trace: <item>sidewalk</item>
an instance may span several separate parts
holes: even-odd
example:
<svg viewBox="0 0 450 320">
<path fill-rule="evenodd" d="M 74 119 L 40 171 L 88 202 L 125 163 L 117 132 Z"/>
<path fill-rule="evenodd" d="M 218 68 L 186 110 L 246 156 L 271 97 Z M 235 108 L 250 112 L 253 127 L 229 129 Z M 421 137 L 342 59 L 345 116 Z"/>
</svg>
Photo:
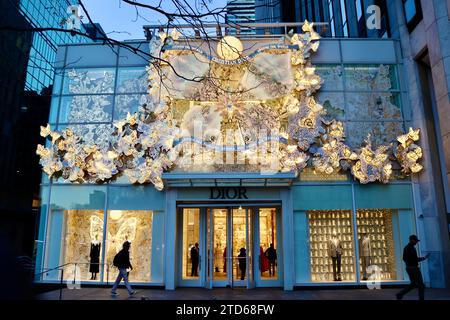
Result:
<svg viewBox="0 0 450 320">
<path fill-rule="evenodd" d="M 168 291 L 160 289 L 141 289 L 137 288 L 138 292 L 136 296 L 128 297 L 127 291 L 121 286 L 118 291 L 121 294 L 115 298 L 110 295 L 110 288 L 99 288 L 63 289 L 62 294 L 62 300 L 139 300 L 143 299 L 160 300 L 395 300 L 395 294 L 400 289 L 387 289 L 375 290 L 361 289 L 317 290 L 308 290 L 304 289 L 292 291 L 285 291 L 275 288 L 240 289 L 218 288 L 212 290 L 200 288 L 178 288 L 173 291 Z M 424 297 L 428 300 L 450 300 L 450 289 L 427 289 Z M 37 300 L 58 300 L 61 291 L 57 290 L 44 293 L 36 296 Z M 417 300 L 417 289 L 405 296 L 404 300 Z"/>
</svg>

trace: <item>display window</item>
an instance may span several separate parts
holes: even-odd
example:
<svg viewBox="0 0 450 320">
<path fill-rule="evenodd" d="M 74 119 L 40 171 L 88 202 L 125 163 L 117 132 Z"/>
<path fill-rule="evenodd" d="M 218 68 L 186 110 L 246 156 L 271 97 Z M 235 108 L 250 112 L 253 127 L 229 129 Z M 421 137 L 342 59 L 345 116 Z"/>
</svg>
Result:
<svg viewBox="0 0 450 320">
<path fill-rule="evenodd" d="M 152 219 L 153 215 L 152 211 L 146 210 L 109 210 L 108 215 L 106 233 L 106 263 L 111 267 L 115 255 L 121 250 L 124 242 L 127 241 L 131 243 L 130 254 L 130 260 L 133 270 L 129 274 L 129 282 L 149 282 L 151 278 L 152 237 Z M 113 268 L 114 275 L 109 275 L 108 281 L 114 280 L 116 270 Z M 101 224 L 102 220 L 97 222 Z"/>
<path fill-rule="evenodd" d="M 386 282 L 407 280 L 402 259 L 402 248 L 407 244 L 409 235 L 416 233 L 411 184 L 374 185 L 311 186 L 294 187 L 294 242 L 296 284 L 318 283 L 367 282 Z"/>
<path fill-rule="evenodd" d="M 311 281 L 316 282 L 343 281 L 355 281 L 355 275 L 353 237 L 352 216 L 350 210 L 315 210 L 308 212 L 310 245 L 311 273 Z"/>
<path fill-rule="evenodd" d="M 358 209 L 357 214 L 358 246 L 361 280 L 365 281 L 370 280 L 395 280 L 396 275 L 394 244 L 392 220 L 396 213 L 392 210 L 388 209 L 364 210 Z"/>
<path fill-rule="evenodd" d="M 52 231 L 55 237 L 50 240 L 48 248 L 50 254 L 47 258 L 47 265 L 52 266 L 62 266 L 58 271 L 48 273 L 47 278 L 52 279 L 58 279 L 62 276 L 64 280 L 85 281 L 100 281 L 100 272 L 102 268 L 101 259 L 103 239 L 103 224 L 97 224 L 96 221 L 103 221 L 103 210 L 53 210 L 51 216 L 50 225 L 53 229 Z M 55 229 L 61 227 L 60 231 Z M 57 233 L 61 236 L 56 237 Z"/>
</svg>

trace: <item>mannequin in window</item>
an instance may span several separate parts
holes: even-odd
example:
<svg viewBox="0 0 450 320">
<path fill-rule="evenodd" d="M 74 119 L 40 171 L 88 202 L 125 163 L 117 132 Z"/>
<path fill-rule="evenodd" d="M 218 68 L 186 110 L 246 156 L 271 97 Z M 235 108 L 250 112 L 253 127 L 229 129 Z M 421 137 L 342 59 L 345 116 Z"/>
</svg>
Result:
<svg viewBox="0 0 450 320">
<path fill-rule="evenodd" d="M 342 281 L 341 276 L 341 261 L 342 251 L 343 251 L 341 243 L 337 236 L 336 231 L 333 231 L 333 233 L 329 241 L 328 247 L 329 255 L 332 260 L 333 270 L 333 275 L 334 281 Z"/>
<path fill-rule="evenodd" d="M 96 280 L 97 274 L 99 271 L 100 254 L 101 248 L 101 244 L 98 240 L 98 236 L 94 236 L 96 238 L 91 241 L 90 252 L 90 264 L 89 271 L 91 274 L 91 279 L 89 280 Z"/>
<path fill-rule="evenodd" d="M 371 242 L 370 238 L 367 234 L 363 233 L 361 238 L 359 242 L 359 256 L 360 254 L 362 268 L 363 276 L 362 280 L 368 280 L 367 271 L 367 269 L 370 265 L 371 261 Z"/>
</svg>

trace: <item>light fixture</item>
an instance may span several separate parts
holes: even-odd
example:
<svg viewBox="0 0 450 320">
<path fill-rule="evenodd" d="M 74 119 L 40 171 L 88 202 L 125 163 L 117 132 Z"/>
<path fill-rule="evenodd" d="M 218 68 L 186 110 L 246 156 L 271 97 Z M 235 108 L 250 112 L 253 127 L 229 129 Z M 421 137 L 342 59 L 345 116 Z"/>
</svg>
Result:
<svg viewBox="0 0 450 320">
<path fill-rule="evenodd" d="M 242 210 L 242 206 L 239 206 L 239 210 Z"/>
<path fill-rule="evenodd" d="M 120 219 L 122 216 L 122 211 L 120 210 L 110 210 L 109 213 L 109 217 L 110 215 L 111 219 L 116 220 Z"/>
</svg>

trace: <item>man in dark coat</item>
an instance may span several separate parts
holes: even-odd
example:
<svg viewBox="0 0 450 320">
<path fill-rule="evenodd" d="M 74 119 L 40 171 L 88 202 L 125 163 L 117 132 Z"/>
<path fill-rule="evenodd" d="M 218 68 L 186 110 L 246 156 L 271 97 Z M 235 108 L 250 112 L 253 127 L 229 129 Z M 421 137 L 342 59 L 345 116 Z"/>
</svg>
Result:
<svg viewBox="0 0 450 320">
<path fill-rule="evenodd" d="M 403 260 L 406 266 L 406 270 L 410 279 L 410 284 L 406 287 L 396 294 L 397 299 L 401 300 L 405 294 L 415 288 L 418 288 L 419 294 L 419 299 L 424 301 L 424 295 L 425 287 L 422 276 L 419 266 L 419 262 L 423 261 L 429 257 L 429 253 L 424 257 L 418 257 L 415 245 L 420 241 L 415 234 L 409 237 L 409 243 L 405 247 L 403 251 Z"/>
<path fill-rule="evenodd" d="M 271 243 L 269 248 L 265 251 L 265 255 L 267 258 L 269 262 L 269 276 L 275 276 L 275 268 L 277 257 L 276 249 L 274 247 L 273 243 Z"/>
<path fill-rule="evenodd" d="M 191 276 L 196 277 L 198 276 L 199 255 L 199 245 L 200 244 L 196 243 L 195 244 L 191 249 L 190 253 L 192 266 L 191 271 Z"/>
<path fill-rule="evenodd" d="M 118 252 L 114 258 L 113 262 L 114 266 L 119 269 L 119 273 L 113 286 L 111 293 L 113 296 L 117 296 L 118 294 L 116 291 L 118 286 L 123 278 L 126 287 L 130 296 L 136 294 L 136 291 L 132 289 L 128 281 L 128 269 L 132 270 L 133 268 L 130 262 L 129 251 L 131 243 L 126 240 L 123 244 L 123 249 Z"/>
</svg>

